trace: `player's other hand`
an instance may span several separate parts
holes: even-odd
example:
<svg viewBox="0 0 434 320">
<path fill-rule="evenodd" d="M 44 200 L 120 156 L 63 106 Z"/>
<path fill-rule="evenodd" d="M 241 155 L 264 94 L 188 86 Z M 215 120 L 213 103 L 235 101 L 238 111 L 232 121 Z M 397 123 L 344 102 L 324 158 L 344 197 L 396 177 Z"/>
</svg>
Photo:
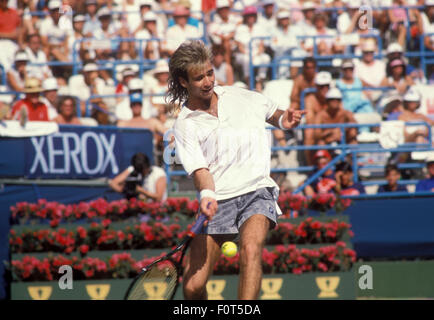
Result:
<svg viewBox="0 0 434 320">
<path fill-rule="evenodd" d="M 215 199 L 207 197 L 205 197 L 201 199 L 200 204 L 200 209 L 202 213 L 206 216 L 210 221 L 217 211 L 218 207 L 217 201 Z"/>
<path fill-rule="evenodd" d="M 300 122 L 303 115 L 306 114 L 306 110 L 300 110 L 288 109 L 284 111 L 282 122 L 282 126 L 287 129 L 291 129 L 297 126 Z"/>
</svg>

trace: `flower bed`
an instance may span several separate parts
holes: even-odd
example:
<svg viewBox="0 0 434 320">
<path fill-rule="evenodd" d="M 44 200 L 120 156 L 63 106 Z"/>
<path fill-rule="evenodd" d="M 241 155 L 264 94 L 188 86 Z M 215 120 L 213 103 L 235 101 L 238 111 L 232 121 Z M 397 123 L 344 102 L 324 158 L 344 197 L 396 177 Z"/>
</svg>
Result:
<svg viewBox="0 0 434 320">
<path fill-rule="evenodd" d="M 10 267 L 15 281 L 51 281 L 59 277 L 58 270 L 61 265 L 70 265 L 74 273 L 74 280 L 118 279 L 135 277 L 140 269 L 156 259 L 156 257 L 146 257 L 140 261 L 135 261 L 129 253 L 120 253 L 106 259 L 92 258 L 66 257 L 61 255 L 54 257 L 48 257 L 40 260 L 31 256 L 27 256 L 20 260 L 12 260 Z M 272 250 L 263 249 L 263 268 L 264 274 L 290 273 L 297 274 L 316 272 L 326 272 L 349 271 L 356 260 L 356 252 L 348 248 L 344 242 L 338 242 L 334 245 L 326 246 L 316 249 L 297 249 L 295 245 L 278 245 Z M 222 255 L 214 269 L 214 275 L 239 274 L 239 253 L 235 257 L 229 258 Z"/>
<path fill-rule="evenodd" d="M 134 198 L 129 200 L 124 199 L 108 202 L 101 198 L 94 201 L 88 202 L 81 202 L 77 204 L 66 205 L 55 202 L 48 202 L 44 199 L 40 199 L 37 203 L 20 202 L 10 208 L 11 211 L 12 223 L 17 224 L 22 224 L 33 221 L 49 221 L 52 226 L 56 226 L 60 223 L 79 221 L 93 221 L 96 219 L 109 219 L 113 221 L 119 221 L 145 214 L 150 216 L 157 220 L 161 220 L 168 217 L 172 217 L 175 214 L 189 218 L 193 217 L 197 213 L 199 206 L 198 201 L 187 198 L 170 198 L 163 202 L 145 203 Z M 284 217 L 294 217 L 305 214 L 308 209 L 312 209 L 322 211 L 326 211 L 333 208 L 338 212 L 343 210 L 350 205 L 351 201 L 348 199 L 341 199 L 333 194 L 320 194 L 312 198 L 307 198 L 301 195 L 294 195 L 290 193 L 284 193 L 279 196 L 278 202 Z"/>
<path fill-rule="evenodd" d="M 89 228 L 78 227 L 74 230 L 67 230 L 63 228 L 51 229 L 28 230 L 17 233 L 13 228 L 10 232 L 9 244 L 12 253 L 46 252 L 56 252 L 68 254 L 77 250 L 84 256 L 89 250 L 126 250 L 160 248 L 172 247 L 180 239 L 184 237 L 188 229 L 181 231 L 180 224 L 164 224 L 160 222 L 150 222 L 132 226 L 127 226 L 122 230 L 114 230 L 110 228 L 111 222 L 108 218 L 99 223 L 92 223 Z M 281 222 L 267 234 L 266 245 L 287 244 L 308 244 L 335 243 L 343 239 L 345 235 L 352 236 L 350 224 L 334 219 L 328 222 L 321 222 L 310 217 L 298 224 L 294 224 L 287 222 Z"/>
</svg>

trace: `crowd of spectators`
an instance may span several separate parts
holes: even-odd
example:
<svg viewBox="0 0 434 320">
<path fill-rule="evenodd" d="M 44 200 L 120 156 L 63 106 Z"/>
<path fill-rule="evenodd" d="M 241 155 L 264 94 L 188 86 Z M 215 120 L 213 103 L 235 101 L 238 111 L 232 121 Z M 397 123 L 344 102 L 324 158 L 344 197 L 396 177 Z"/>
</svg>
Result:
<svg viewBox="0 0 434 320">
<path fill-rule="evenodd" d="M 19 119 L 24 116 L 31 120 L 55 121 L 60 124 L 110 125 L 146 128 L 153 131 L 156 144 L 161 144 L 162 136 L 172 125 L 177 115 L 171 113 L 172 106 L 164 100 L 168 79 L 168 60 L 179 44 L 188 39 L 203 39 L 213 51 L 216 84 L 249 87 L 253 78 L 254 90 L 262 91 L 269 80 L 290 79 L 293 87 L 288 93 L 287 107 L 307 109 L 306 124 L 369 123 L 385 120 L 426 121 L 432 126 L 433 121 L 417 112 L 422 98 L 413 85 L 432 83 L 431 67 L 423 71 L 419 57 L 405 57 L 405 52 L 422 50 L 419 39 L 422 35 L 424 50 L 433 51 L 434 45 L 434 9 L 434 0 L 319 0 L 315 1 L 261 0 L 63 0 L 0 0 L 0 61 L 3 84 L 0 90 L 18 93 L 8 104 L 1 98 L 2 107 L 9 104 L 6 119 Z M 343 139 L 342 130 L 334 128 L 306 129 L 300 142 L 306 145 L 356 144 L 358 134 L 376 129 L 363 127 L 347 128 Z M 428 132 L 417 128 L 405 132 L 406 141 L 426 143 Z M 314 151 L 306 150 L 301 162 L 313 166 L 317 160 Z M 288 135 L 276 130 L 274 136 L 281 146 Z M 276 73 L 272 72 L 271 61 L 281 61 Z M 385 98 L 395 96 L 394 104 L 384 105 Z M 359 10 L 370 5 L 372 10 Z M 251 63 L 258 66 L 251 70 Z"/>
</svg>

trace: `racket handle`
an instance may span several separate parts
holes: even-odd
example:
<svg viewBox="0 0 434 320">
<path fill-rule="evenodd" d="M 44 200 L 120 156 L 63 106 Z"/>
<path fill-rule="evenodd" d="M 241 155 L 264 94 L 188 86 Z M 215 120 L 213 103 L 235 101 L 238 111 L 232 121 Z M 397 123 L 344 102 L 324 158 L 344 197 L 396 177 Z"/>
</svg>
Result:
<svg viewBox="0 0 434 320">
<path fill-rule="evenodd" d="M 201 229 L 202 228 L 204 223 L 207 219 L 208 218 L 204 215 L 202 214 L 201 213 L 193 226 L 190 231 L 191 234 L 194 235 L 198 233 Z"/>
</svg>

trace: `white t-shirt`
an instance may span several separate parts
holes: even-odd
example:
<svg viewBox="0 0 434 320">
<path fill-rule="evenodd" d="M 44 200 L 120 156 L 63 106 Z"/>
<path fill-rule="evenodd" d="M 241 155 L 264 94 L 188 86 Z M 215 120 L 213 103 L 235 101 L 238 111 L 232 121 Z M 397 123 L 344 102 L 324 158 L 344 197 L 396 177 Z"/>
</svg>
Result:
<svg viewBox="0 0 434 320">
<path fill-rule="evenodd" d="M 67 36 L 71 35 L 73 30 L 71 21 L 65 16 L 61 16 L 57 25 L 54 22 L 52 18 L 49 16 L 42 21 L 40 28 L 40 36 L 47 36 L 49 44 L 57 45 L 61 45 Z"/>
<path fill-rule="evenodd" d="M 379 87 L 382 81 L 386 76 L 386 67 L 383 61 L 378 60 L 374 60 L 374 62 L 371 66 L 356 59 L 355 64 L 354 75 L 370 85 L 374 87 Z"/>
<path fill-rule="evenodd" d="M 175 50 L 185 41 L 189 39 L 196 39 L 200 37 L 199 29 L 191 25 L 187 25 L 183 28 L 176 24 L 170 27 L 169 27 L 166 33 L 166 48 L 170 50 Z"/>
<path fill-rule="evenodd" d="M 151 171 L 148 176 L 146 176 L 142 185 L 143 189 L 152 193 L 156 193 L 156 185 L 158 180 L 162 177 L 166 178 L 166 174 L 164 170 L 161 168 L 157 166 L 151 166 Z M 165 191 L 165 192 L 161 201 L 165 201 L 167 198 L 167 187 Z M 128 170 L 129 174 L 130 173 L 134 171 L 134 167 L 129 165 Z"/>
<path fill-rule="evenodd" d="M 192 175 L 195 170 L 202 168 L 208 168 L 214 179 L 216 196 L 217 200 L 229 199 L 265 187 L 274 187 L 276 201 L 278 193 L 278 186 L 270 176 L 271 138 L 270 132 L 266 128 L 266 120 L 270 118 L 278 108 L 276 104 L 262 94 L 233 86 L 216 86 L 214 90 L 218 97 L 218 118 L 202 111 L 193 111 L 183 106 L 174 125 L 174 130 L 176 154 L 176 160 L 181 163 L 188 174 Z"/>
</svg>

